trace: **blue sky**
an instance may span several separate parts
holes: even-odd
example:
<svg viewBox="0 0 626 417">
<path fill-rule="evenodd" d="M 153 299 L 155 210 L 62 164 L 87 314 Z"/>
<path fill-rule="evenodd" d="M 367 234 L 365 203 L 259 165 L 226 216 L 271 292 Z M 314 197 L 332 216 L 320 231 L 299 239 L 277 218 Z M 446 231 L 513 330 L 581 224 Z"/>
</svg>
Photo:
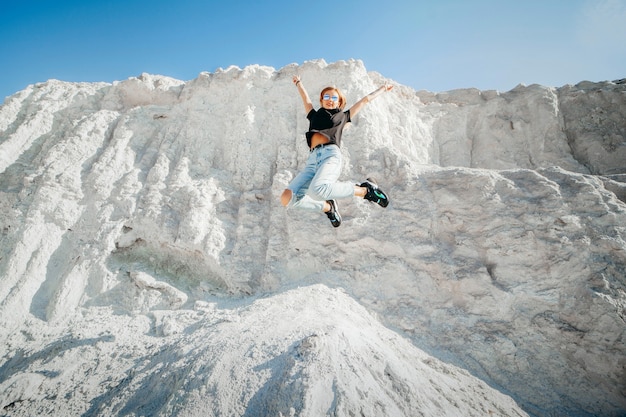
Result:
<svg viewBox="0 0 626 417">
<path fill-rule="evenodd" d="M 57 0 L 0 0 L 0 100 L 32 84 L 53 78 L 68 81 L 106 81 L 123 80 L 146 72 L 186 80 L 194 79 L 202 71 L 212 72 L 221 67 L 261 64 L 279 69 L 286 65 L 321 58 L 329 62 L 353 58 L 362 60 L 367 68 L 418 90 L 441 91 L 470 87 L 507 91 L 521 83 L 560 86 L 585 80 L 598 81 L 626 78 L 626 0 L 405 0 L 401 1 L 345 0 L 341 1 L 307 0 L 272 1 L 146 0 L 69 1 Z"/>
</svg>

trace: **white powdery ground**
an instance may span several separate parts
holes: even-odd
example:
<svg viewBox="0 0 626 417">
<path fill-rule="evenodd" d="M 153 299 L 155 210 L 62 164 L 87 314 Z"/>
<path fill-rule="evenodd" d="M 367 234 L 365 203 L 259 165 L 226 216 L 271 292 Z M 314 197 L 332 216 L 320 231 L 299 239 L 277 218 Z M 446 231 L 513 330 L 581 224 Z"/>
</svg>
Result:
<svg viewBox="0 0 626 417">
<path fill-rule="evenodd" d="M 292 290 L 237 306 L 220 306 L 215 303 L 197 302 L 194 308 L 181 311 L 154 311 L 145 315 L 115 316 L 105 309 L 90 309 L 83 317 L 67 324 L 59 333 L 71 329 L 72 333 L 60 339 L 40 334 L 18 342 L 20 354 L 4 364 L 2 371 L 13 375 L 3 386 L 5 409 L 9 415 L 194 415 L 324 415 L 409 415 L 444 416 L 525 415 L 511 399 L 497 392 L 459 368 L 445 364 L 422 352 L 396 333 L 386 328 L 344 292 L 320 284 Z"/>
<path fill-rule="evenodd" d="M 461 369 L 438 361 L 431 354 L 455 363 L 510 394 L 532 414 L 617 415 L 624 412 L 625 205 L 623 180 L 625 99 L 622 86 L 609 83 L 562 88 L 520 87 L 507 93 L 463 90 L 436 95 L 399 86 L 367 107 L 345 133 L 345 179 L 357 181 L 373 174 L 393 198 L 387 210 L 359 200 L 340 201 L 345 224 L 334 230 L 322 214 L 284 211 L 277 198 L 307 156 L 302 134 L 308 125 L 290 76 L 299 73 L 312 96 L 329 83 L 343 88 L 352 103 L 385 80 L 354 61 L 326 65 L 322 60 L 276 70 L 264 67 L 230 68 L 186 82 L 146 75 L 111 85 L 50 82 L 30 87 L 8 99 L 0 110 L 0 309 L 4 344 L 0 366 L 0 406 L 7 415 L 354 415 L 526 415 L 513 401 Z"/>
</svg>

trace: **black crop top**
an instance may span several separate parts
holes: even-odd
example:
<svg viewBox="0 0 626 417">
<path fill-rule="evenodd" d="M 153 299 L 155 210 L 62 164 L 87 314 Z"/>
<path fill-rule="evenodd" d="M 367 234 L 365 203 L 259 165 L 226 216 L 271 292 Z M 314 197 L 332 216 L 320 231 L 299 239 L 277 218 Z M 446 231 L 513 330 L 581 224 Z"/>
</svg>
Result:
<svg viewBox="0 0 626 417">
<path fill-rule="evenodd" d="M 311 147 L 311 140 L 314 133 L 319 133 L 327 137 L 330 142 L 340 146 L 341 142 L 342 131 L 346 124 L 350 122 L 350 110 L 342 112 L 341 109 L 327 109 L 321 108 L 318 110 L 313 109 L 308 113 L 307 118 L 310 122 L 309 126 L 309 130 L 306 134 L 307 141 L 307 145 Z"/>
</svg>

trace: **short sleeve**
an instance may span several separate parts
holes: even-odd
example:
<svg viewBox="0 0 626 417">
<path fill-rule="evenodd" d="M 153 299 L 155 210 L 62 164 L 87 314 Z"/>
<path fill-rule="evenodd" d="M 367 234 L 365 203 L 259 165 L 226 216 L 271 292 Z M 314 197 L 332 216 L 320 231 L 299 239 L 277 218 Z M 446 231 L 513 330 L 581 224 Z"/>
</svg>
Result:
<svg viewBox="0 0 626 417">
<path fill-rule="evenodd" d="M 308 120 L 312 120 L 313 116 L 316 114 L 316 110 L 314 109 L 313 109 L 306 115 L 308 116 L 306 116 Z"/>
<path fill-rule="evenodd" d="M 343 113 L 347 114 L 346 115 L 346 123 L 347 123 L 351 122 L 350 111 L 349 109 Z"/>
</svg>

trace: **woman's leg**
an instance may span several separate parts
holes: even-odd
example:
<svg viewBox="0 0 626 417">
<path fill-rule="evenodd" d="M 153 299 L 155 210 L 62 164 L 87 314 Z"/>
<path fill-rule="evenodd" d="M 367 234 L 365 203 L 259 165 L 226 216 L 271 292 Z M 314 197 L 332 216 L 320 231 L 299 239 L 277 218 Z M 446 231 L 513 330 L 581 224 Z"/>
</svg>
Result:
<svg viewBox="0 0 626 417">
<path fill-rule="evenodd" d="M 293 192 L 289 189 L 285 189 L 282 194 L 281 197 L 281 204 L 286 207 L 290 205 L 288 204 L 292 201 L 293 197 Z M 327 212 L 333 209 L 332 205 L 327 201 L 326 201 L 322 209 L 323 212 Z M 305 196 L 302 198 L 310 198 L 306 196 Z M 317 208 L 317 203 L 316 206 Z"/>
<path fill-rule="evenodd" d="M 318 153 L 317 158 L 318 168 L 314 177 L 313 177 L 309 186 L 309 194 L 313 199 L 325 201 L 350 197 L 355 195 L 355 185 L 349 182 L 336 182 L 341 174 L 342 162 L 341 152 L 337 146 L 329 146 L 316 151 Z"/>
<path fill-rule="evenodd" d="M 305 167 L 291 182 L 281 195 L 281 202 L 283 206 L 309 210 L 327 212 L 333 208 L 327 201 L 355 196 L 364 197 L 366 189 L 349 182 L 336 182 L 341 174 L 342 162 L 341 152 L 337 146 L 328 146 L 323 148 L 315 150 L 310 154 Z"/>
<path fill-rule="evenodd" d="M 288 188 L 284 190 L 281 196 L 281 204 L 286 207 L 288 206 L 291 201 L 293 197 L 293 192 L 289 189 Z"/>
<path fill-rule="evenodd" d="M 281 202 L 283 206 L 315 211 L 323 211 L 327 209 L 325 201 L 318 201 L 314 200 L 307 195 L 311 181 L 315 177 L 317 170 L 317 159 L 315 155 L 311 153 L 303 170 L 299 173 L 295 177 L 281 195 Z"/>
</svg>

